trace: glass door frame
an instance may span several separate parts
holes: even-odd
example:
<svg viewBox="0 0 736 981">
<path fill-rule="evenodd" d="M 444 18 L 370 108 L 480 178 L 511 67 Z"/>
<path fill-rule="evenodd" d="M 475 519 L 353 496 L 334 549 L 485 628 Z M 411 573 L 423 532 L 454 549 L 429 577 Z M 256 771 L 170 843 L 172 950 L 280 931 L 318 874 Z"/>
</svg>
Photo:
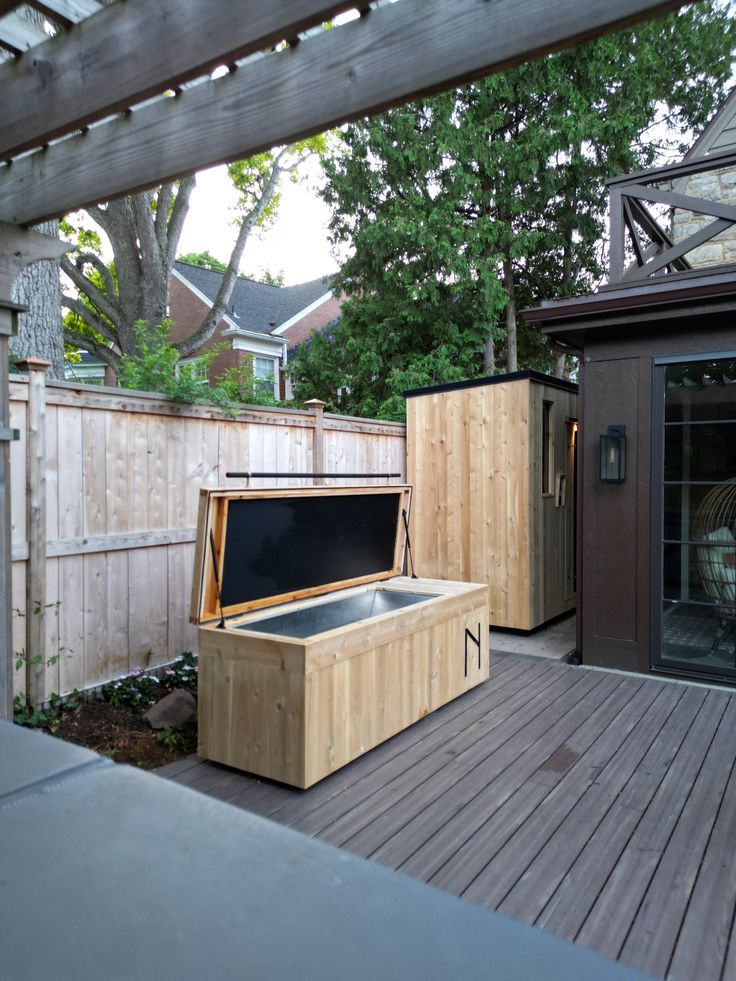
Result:
<svg viewBox="0 0 736 981">
<path fill-rule="evenodd" d="M 667 366 L 687 362 L 729 360 L 736 360 L 736 350 L 711 352 L 683 353 L 677 355 L 652 358 L 651 444 L 650 559 L 650 670 L 654 673 L 676 676 L 689 676 L 697 679 L 736 684 L 734 675 L 705 670 L 692 671 L 662 663 L 662 632 L 664 585 L 663 547 L 664 539 L 664 489 L 665 409 L 665 370 Z"/>
</svg>

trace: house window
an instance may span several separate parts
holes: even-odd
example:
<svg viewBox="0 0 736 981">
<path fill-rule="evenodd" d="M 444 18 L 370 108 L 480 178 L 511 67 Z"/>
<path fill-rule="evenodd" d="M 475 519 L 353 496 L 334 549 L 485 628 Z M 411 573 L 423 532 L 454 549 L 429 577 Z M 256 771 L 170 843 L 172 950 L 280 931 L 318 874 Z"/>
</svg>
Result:
<svg viewBox="0 0 736 981">
<path fill-rule="evenodd" d="M 255 356 L 253 359 L 253 374 L 255 387 L 267 392 L 271 394 L 275 394 L 276 363 L 273 359 L 264 357 Z"/>
<path fill-rule="evenodd" d="M 554 451 L 552 417 L 553 403 L 549 401 L 544 401 L 542 415 L 542 494 L 552 494 L 553 478 L 552 472 L 554 460 Z"/>
<path fill-rule="evenodd" d="M 179 378 L 184 371 L 193 379 L 199 382 L 203 385 L 209 385 L 209 379 L 208 375 L 209 369 L 208 359 L 202 356 L 193 358 L 180 360 L 175 367 L 176 376 Z"/>
</svg>

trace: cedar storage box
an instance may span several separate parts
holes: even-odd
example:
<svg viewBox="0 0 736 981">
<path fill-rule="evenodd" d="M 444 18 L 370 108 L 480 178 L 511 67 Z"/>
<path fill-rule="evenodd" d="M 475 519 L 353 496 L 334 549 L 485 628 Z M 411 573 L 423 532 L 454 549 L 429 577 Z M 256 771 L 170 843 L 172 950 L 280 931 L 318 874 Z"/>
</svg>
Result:
<svg viewBox="0 0 736 981">
<path fill-rule="evenodd" d="M 191 617 L 199 626 L 199 754 L 207 758 L 304 789 L 489 677 L 487 586 L 402 577 L 410 488 L 404 485 L 260 490 L 203 490 L 200 501 Z"/>
</svg>

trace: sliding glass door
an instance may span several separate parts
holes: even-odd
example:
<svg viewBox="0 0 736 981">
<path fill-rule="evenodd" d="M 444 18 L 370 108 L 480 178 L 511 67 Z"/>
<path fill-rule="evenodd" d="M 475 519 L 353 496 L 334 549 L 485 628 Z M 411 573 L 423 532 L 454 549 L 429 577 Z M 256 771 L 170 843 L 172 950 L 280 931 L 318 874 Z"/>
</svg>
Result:
<svg viewBox="0 0 736 981">
<path fill-rule="evenodd" d="M 655 362 L 653 397 L 653 521 L 652 666 L 662 670 L 711 678 L 736 679 L 736 352 L 681 360 L 661 359 Z"/>
</svg>

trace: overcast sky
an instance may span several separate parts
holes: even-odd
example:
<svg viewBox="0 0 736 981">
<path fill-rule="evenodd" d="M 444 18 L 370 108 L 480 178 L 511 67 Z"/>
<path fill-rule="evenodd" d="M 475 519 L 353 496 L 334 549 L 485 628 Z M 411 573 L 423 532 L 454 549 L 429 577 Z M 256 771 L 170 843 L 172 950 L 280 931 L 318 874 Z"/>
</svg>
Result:
<svg viewBox="0 0 736 981">
<path fill-rule="evenodd" d="M 313 173 L 304 184 L 294 185 L 286 179 L 282 186 L 282 197 L 277 224 L 260 237 L 254 234 L 248 242 L 240 265 L 241 273 L 259 278 L 264 269 L 275 275 L 283 271 L 286 286 L 305 282 L 336 271 L 337 265 L 331 254 L 327 231 L 328 208 L 318 197 L 314 188 L 316 177 Z M 190 209 L 179 244 L 178 254 L 207 251 L 224 263 L 228 261 L 236 233 L 232 224 L 235 195 L 224 167 L 216 167 L 197 175 L 197 186 L 192 196 Z"/>
</svg>

